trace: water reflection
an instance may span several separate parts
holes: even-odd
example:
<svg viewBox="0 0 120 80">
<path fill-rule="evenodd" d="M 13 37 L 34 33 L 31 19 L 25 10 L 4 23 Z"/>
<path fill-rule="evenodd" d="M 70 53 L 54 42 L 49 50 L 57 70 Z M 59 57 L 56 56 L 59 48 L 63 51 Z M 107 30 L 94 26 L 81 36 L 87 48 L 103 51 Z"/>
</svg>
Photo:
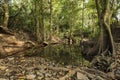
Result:
<svg viewBox="0 0 120 80">
<path fill-rule="evenodd" d="M 76 45 L 64 45 L 60 44 L 62 45 L 50 45 L 46 47 L 38 49 L 37 49 L 35 53 L 30 56 L 40 56 L 46 58 L 50 60 L 54 60 L 54 61 L 59 64 L 70 65 L 68 64 L 73 65 L 81 65 L 83 62 L 83 58 L 81 54 L 80 46 Z M 26 55 L 29 56 L 31 55 Z"/>
</svg>

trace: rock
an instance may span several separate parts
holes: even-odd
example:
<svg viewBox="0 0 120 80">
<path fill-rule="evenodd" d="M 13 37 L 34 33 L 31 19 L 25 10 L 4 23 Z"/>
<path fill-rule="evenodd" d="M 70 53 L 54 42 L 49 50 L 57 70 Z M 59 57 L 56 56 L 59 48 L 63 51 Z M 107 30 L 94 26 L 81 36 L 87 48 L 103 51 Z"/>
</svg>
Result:
<svg viewBox="0 0 120 80">
<path fill-rule="evenodd" d="M 89 80 L 87 76 L 82 74 L 83 73 L 77 72 L 77 80 Z"/>
</svg>

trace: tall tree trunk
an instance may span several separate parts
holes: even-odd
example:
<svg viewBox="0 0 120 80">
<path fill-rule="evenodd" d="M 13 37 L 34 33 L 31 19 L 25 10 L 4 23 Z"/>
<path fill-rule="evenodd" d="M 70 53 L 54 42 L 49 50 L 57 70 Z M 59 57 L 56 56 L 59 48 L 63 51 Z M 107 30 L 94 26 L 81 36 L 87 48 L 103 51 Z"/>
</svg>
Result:
<svg viewBox="0 0 120 80">
<path fill-rule="evenodd" d="M 99 38 L 97 42 L 94 46 L 94 47 L 88 50 L 87 55 L 85 52 L 84 56 L 85 54 L 89 60 L 92 60 L 92 63 L 95 64 L 100 62 L 100 60 L 101 59 L 103 59 L 103 57 L 110 54 L 114 56 L 115 52 L 115 50 L 113 38 L 111 31 L 110 24 L 111 17 L 113 13 L 113 8 L 112 8 L 113 6 L 111 5 L 115 3 L 110 4 L 110 1 L 112 0 L 104 0 L 104 2 L 100 2 L 103 0 L 95 0 L 96 6 L 98 17 L 99 28 L 100 28 Z M 95 58 L 94 57 L 94 56 L 99 56 Z M 106 59 L 108 58 L 104 59 L 106 61 L 108 60 Z M 99 59 L 97 58 L 101 58 Z"/>
<path fill-rule="evenodd" d="M 101 32 L 100 30 L 100 43 L 101 41 L 99 49 L 99 53 L 103 53 L 107 48 L 111 53 L 115 53 L 114 44 L 112 33 L 111 34 L 110 22 L 113 11 L 113 10 L 110 9 L 110 4 L 109 0 L 105 0 L 105 8 L 104 6 L 102 11 L 101 12 L 100 6 L 98 1 L 100 0 L 95 0 L 96 4 L 96 6 L 98 14 L 98 20 Z"/>
<path fill-rule="evenodd" d="M 38 42 L 42 42 L 41 36 L 40 33 L 40 28 L 39 24 L 40 26 L 39 15 L 39 0 L 36 0 L 35 3 L 36 15 L 36 34 L 37 40 Z"/>
<path fill-rule="evenodd" d="M 111 53 L 115 54 L 115 51 L 114 42 L 111 30 L 110 25 L 110 23 L 111 17 L 113 13 L 113 9 L 110 9 L 111 5 L 110 7 L 110 0 L 106 0 L 106 5 L 105 9 L 106 7 L 105 11 L 104 20 L 104 25 L 107 27 L 105 27 L 108 33 L 109 38 L 110 42 L 110 47 L 111 51 L 110 49 Z"/>
<path fill-rule="evenodd" d="M 50 0 L 50 41 L 52 38 L 52 0 Z"/>
<path fill-rule="evenodd" d="M 113 13 L 113 8 L 112 4 L 115 4 L 113 3 L 110 4 L 110 1 L 112 0 L 104 0 L 104 2 L 101 2 L 101 0 L 95 0 L 98 17 L 98 21 L 100 30 L 99 38 L 97 44 L 95 44 L 95 46 L 91 49 L 88 51 L 88 56 L 91 56 L 92 54 L 92 59 L 93 59 L 92 61 L 93 65 L 97 66 L 95 67 L 99 69 L 107 72 L 108 68 L 112 65 L 110 65 L 111 63 L 109 62 L 112 62 L 108 59 L 110 58 L 112 59 L 113 57 L 111 57 L 107 58 L 109 55 L 110 54 L 113 56 L 114 56 L 115 52 L 114 42 L 113 37 L 111 32 L 110 23 L 111 17 Z M 93 58 L 96 54 L 97 55 L 94 59 Z M 105 65 L 104 62 L 107 62 Z"/>
<path fill-rule="evenodd" d="M 83 33 L 84 23 L 84 0 L 83 0 L 82 5 L 83 5 L 82 8 L 82 34 L 81 37 L 82 35 L 81 39 L 82 41 L 83 37 Z"/>
<path fill-rule="evenodd" d="M 9 16 L 9 9 L 8 4 L 8 0 L 4 0 L 4 6 L 3 4 L 5 13 L 4 15 L 4 19 L 3 26 L 6 27 L 8 26 Z"/>
<path fill-rule="evenodd" d="M 42 20 L 42 24 L 41 22 L 42 26 L 41 24 L 42 32 L 42 40 L 45 41 L 46 41 L 46 35 L 45 31 L 46 33 L 45 22 L 44 9 L 44 0 L 41 0 L 41 8 Z"/>
<path fill-rule="evenodd" d="M 114 0 L 104 0 L 104 4 L 105 2 L 104 6 L 101 6 L 98 4 L 102 2 L 98 2 L 102 0 L 100 0 L 95 0 L 96 4 L 96 6 L 98 14 L 98 19 L 100 20 L 98 20 L 101 31 L 100 32 L 100 39 L 98 43 L 96 44 L 99 44 L 99 54 L 100 56 L 95 57 L 100 59 L 94 59 L 93 62 L 94 65 L 98 65 L 95 67 L 99 68 L 98 69 L 103 67 L 104 71 L 109 72 L 111 72 L 112 75 L 111 78 L 116 79 L 117 76 L 115 75 L 118 74 L 114 72 L 116 71 L 117 73 L 117 68 L 119 64 L 119 62 L 117 62 L 117 57 L 116 57 L 117 55 L 115 51 L 115 49 L 113 37 L 111 32 L 110 23 L 111 17 L 113 13 L 114 7 Z M 110 53 L 111 55 L 111 56 L 109 55 Z M 96 67 L 98 66 L 100 66 L 100 67 Z M 102 64 L 104 65 L 101 65 Z"/>
</svg>

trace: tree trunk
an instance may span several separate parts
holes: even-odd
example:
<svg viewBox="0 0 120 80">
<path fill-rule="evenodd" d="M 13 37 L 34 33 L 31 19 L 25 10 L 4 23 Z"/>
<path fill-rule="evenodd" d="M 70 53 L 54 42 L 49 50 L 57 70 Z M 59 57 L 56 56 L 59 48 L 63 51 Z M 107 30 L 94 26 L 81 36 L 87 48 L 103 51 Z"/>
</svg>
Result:
<svg viewBox="0 0 120 80">
<path fill-rule="evenodd" d="M 110 0 L 104 0 L 104 4 L 101 5 L 101 0 L 95 0 L 96 6 L 98 17 L 98 21 L 100 30 L 100 34 L 98 35 L 100 35 L 97 43 L 93 48 L 88 51 L 88 55 L 92 55 L 91 59 L 92 57 L 93 61 L 92 59 L 93 66 L 94 65 L 99 69 L 105 71 L 107 71 L 110 66 L 112 59 L 111 61 L 107 59 L 111 58 L 110 59 L 114 58 L 113 57 L 109 57 L 109 58 L 107 57 L 111 55 L 114 56 L 115 52 L 114 42 L 113 37 L 111 32 L 110 23 L 111 17 L 113 13 L 113 9 L 110 3 Z M 93 59 L 93 58 L 95 55 L 96 57 Z M 104 65 L 104 62 L 108 62 L 106 63 Z"/>
<path fill-rule="evenodd" d="M 96 6 L 98 17 L 98 21 L 100 30 L 99 37 L 97 43 L 93 46 L 94 47 L 87 50 L 89 51 L 83 54 L 88 57 L 86 57 L 86 58 L 92 61 L 93 65 L 95 65 L 100 68 L 104 67 L 108 67 L 107 68 L 109 67 L 111 63 L 110 62 L 112 61 L 109 61 L 111 60 L 107 61 L 108 59 L 108 56 L 113 55 L 111 56 L 115 56 L 114 53 L 115 55 L 115 50 L 113 38 L 111 31 L 110 24 L 111 17 L 113 13 L 113 9 L 112 7 L 114 6 L 110 6 L 113 4 L 110 4 L 110 0 L 104 0 L 104 2 L 101 2 L 101 0 L 95 0 Z M 105 61 L 109 63 L 109 64 L 106 63 L 107 64 L 104 64 L 108 66 L 104 66 L 102 60 L 103 62 L 103 58 L 104 60 Z M 110 58 L 112 59 L 114 57 L 109 57 Z M 98 65 L 100 64 L 102 63 L 102 65 Z M 106 68 L 104 69 L 108 70 Z M 100 66 L 102 67 L 99 67 Z"/>
<path fill-rule="evenodd" d="M 113 54 L 115 54 L 115 51 L 114 42 L 111 30 L 110 26 L 110 22 L 112 14 L 113 14 L 113 10 L 110 9 L 110 4 L 109 0 L 106 0 L 106 4 L 107 2 L 106 7 L 104 18 L 104 25 L 107 27 L 105 27 L 107 31 L 106 31 L 108 34 L 110 42 L 110 52 Z"/>
<path fill-rule="evenodd" d="M 45 31 L 46 33 L 45 23 L 44 10 L 44 0 L 41 0 L 41 11 L 42 17 L 42 21 L 41 25 L 42 23 L 41 29 L 42 27 L 42 40 L 45 41 L 46 41 L 46 35 Z"/>
<path fill-rule="evenodd" d="M 36 15 L 36 34 L 37 40 L 38 42 L 42 42 L 41 36 L 40 33 L 40 28 L 39 24 L 40 26 L 39 17 L 39 0 L 36 0 L 35 3 Z"/>
<path fill-rule="evenodd" d="M 112 33 L 111 34 L 110 22 L 113 11 L 114 10 L 110 10 L 110 4 L 109 0 L 105 0 L 105 4 L 106 2 L 105 6 L 101 12 L 100 7 L 98 3 L 98 0 L 94 0 L 96 1 L 96 5 L 98 14 L 98 20 L 101 32 L 100 30 L 100 39 L 98 43 L 100 43 L 99 52 L 99 53 L 103 53 L 107 48 L 112 54 L 115 53 L 114 44 Z"/>
<path fill-rule="evenodd" d="M 8 26 L 9 16 L 9 9 L 8 4 L 8 0 L 4 0 L 4 6 L 3 4 L 5 13 L 4 15 L 4 19 L 3 26 L 6 27 Z"/>
<path fill-rule="evenodd" d="M 50 41 L 52 38 L 52 0 L 50 0 Z"/>
<path fill-rule="evenodd" d="M 81 42 L 83 40 L 84 36 L 83 37 L 84 33 L 83 35 L 84 31 L 83 33 L 84 23 L 84 0 L 82 2 L 83 7 L 82 5 L 82 24 L 81 37 Z M 83 45 L 81 47 L 83 50 Z"/>
</svg>

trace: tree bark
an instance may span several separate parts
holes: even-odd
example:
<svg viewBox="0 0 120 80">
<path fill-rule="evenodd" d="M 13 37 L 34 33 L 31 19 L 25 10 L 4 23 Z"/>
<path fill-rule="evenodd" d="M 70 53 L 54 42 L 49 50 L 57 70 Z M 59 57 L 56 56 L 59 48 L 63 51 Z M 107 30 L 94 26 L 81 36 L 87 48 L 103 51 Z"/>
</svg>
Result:
<svg viewBox="0 0 120 80">
<path fill-rule="evenodd" d="M 50 0 L 50 41 L 52 38 L 52 0 Z"/>
<path fill-rule="evenodd" d="M 42 40 L 45 41 L 46 41 L 46 35 L 45 31 L 46 33 L 45 22 L 44 9 L 44 0 L 41 0 L 41 9 L 42 21 L 41 25 L 43 25 L 41 27 L 43 32 L 42 33 Z"/>
<path fill-rule="evenodd" d="M 103 62 L 103 58 L 107 63 L 108 56 L 112 55 L 112 59 L 115 55 L 115 50 L 113 37 L 111 32 L 110 23 L 111 17 L 113 13 L 113 9 L 114 10 L 112 5 L 115 3 L 112 3 L 111 5 L 110 0 L 104 0 L 103 4 L 101 1 L 102 0 L 95 0 L 98 17 L 98 21 L 100 30 L 99 38 L 97 43 L 93 48 L 89 50 L 88 54 L 93 56 L 92 58 L 93 60 L 92 61 L 93 65 L 96 65 L 99 69 L 99 66 L 101 66 L 101 70 L 103 66 L 104 67 L 108 69 L 111 63 L 103 65 L 102 66 L 98 64 L 103 64 L 102 60 Z M 95 55 L 96 57 L 94 59 L 93 58 Z M 106 59 L 104 57 L 105 55 Z M 111 62 L 110 59 L 109 62 Z M 96 53 L 98 54 L 93 54 Z M 105 71 L 107 71 L 106 69 Z"/>
<path fill-rule="evenodd" d="M 104 23 L 106 27 L 108 34 L 110 42 L 111 53 L 115 54 L 115 50 L 113 37 L 111 32 L 110 23 L 111 17 L 113 13 L 113 9 L 110 9 L 110 1 L 108 0 L 106 0 L 106 4 L 107 2 L 106 7 L 104 18 Z"/>
<path fill-rule="evenodd" d="M 113 36 L 112 35 L 110 26 L 110 22 L 113 11 L 114 10 L 110 9 L 110 4 L 109 0 L 105 0 L 105 5 L 102 9 L 101 11 L 100 7 L 99 2 L 98 0 L 95 0 L 96 4 L 97 11 L 98 15 L 98 20 L 100 28 L 100 38 L 99 42 L 101 42 L 100 45 L 99 49 L 99 53 L 103 53 L 108 47 L 108 49 L 112 54 L 115 53 L 114 44 Z"/>
<path fill-rule="evenodd" d="M 8 0 L 4 0 L 4 6 L 3 4 L 5 13 L 4 16 L 4 20 L 3 25 L 4 27 L 8 27 L 9 15 L 9 11 Z"/>
<path fill-rule="evenodd" d="M 39 0 L 36 0 L 35 3 L 36 15 L 36 33 L 37 41 L 40 42 L 42 41 L 40 33 L 40 28 L 39 15 Z"/>
</svg>

